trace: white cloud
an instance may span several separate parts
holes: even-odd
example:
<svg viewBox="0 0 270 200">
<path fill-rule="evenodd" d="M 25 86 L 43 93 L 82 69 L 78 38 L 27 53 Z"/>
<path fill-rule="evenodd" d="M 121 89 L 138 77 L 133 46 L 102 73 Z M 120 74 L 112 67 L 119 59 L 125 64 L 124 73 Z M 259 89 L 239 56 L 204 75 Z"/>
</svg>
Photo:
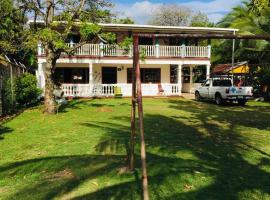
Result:
<svg viewBox="0 0 270 200">
<path fill-rule="evenodd" d="M 184 6 L 192 9 L 196 11 L 200 11 L 207 14 L 209 17 L 213 22 L 217 22 L 223 17 L 225 13 L 229 12 L 232 8 L 238 5 L 243 1 L 241 0 L 215 0 L 208 2 L 203 2 L 196 0 L 197 1 L 193 1 L 182 3 L 178 3 L 178 5 Z M 148 1 L 138 1 L 132 4 L 128 3 L 120 4 L 116 4 L 116 6 L 114 9 L 118 14 L 118 16 L 123 17 L 129 17 L 133 19 L 138 23 L 143 24 L 147 23 L 147 22 L 152 14 L 158 7 L 162 5 L 161 3 L 155 3 Z"/>
</svg>

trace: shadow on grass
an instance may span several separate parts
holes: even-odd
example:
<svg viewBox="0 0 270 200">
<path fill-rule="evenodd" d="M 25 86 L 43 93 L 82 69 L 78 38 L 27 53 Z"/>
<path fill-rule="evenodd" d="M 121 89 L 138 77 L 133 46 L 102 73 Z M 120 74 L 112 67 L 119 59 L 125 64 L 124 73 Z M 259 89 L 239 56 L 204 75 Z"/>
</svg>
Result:
<svg viewBox="0 0 270 200">
<path fill-rule="evenodd" d="M 87 183 L 87 191 L 91 190 L 95 190 L 101 187 L 105 187 L 106 184 L 98 181 L 102 177 L 109 182 L 111 177 L 122 177 L 118 173 L 119 166 L 121 166 L 124 159 L 123 156 L 89 155 L 76 155 L 72 156 L 47 157 L 38 159 L 27 160 L 10 164 L 0 167 L 0 179 L 3 180 L 11 178 L 16 178 L 29 179 L 39 173 L 39 178 L 31 183 L 33 184 L 23 184 L 19 191 L 9 199 L 51 199 L 61 197 L 68 199 L 72 199 L 72 194 L 68 193 L 78 188 L 82 184 Z M 116 193 L 122 193 L 124 199 L 126 199 L 128 194 L 128 190 L 132 189 L 134 191 L 138 191 L 137 184 L 133 184 L 129 187 L 119 188 L 119 191 L 113 191 Z M 112 191 L 108 189 L 107 192 L 97 196 L 102 199 L 106 199 Z"/>
<path fill-rule="evenodd" d="M 8 133 L 12 132 L 14 130 L 8 127 L 6 127 L 0 124 L 0 140 L 3 140 L 5 138 L 3 136 Z"/>
<path fill-rule="evenodd" d="M 237 127 L 241 126 L 261 130 L 269 130 L 270 125 L 269 121 L 270 115 L 264 108 L 250 107 L 220 107 L 208 104 L 186 101 L 168 100 L 168 104 L 173 113 L 159 114 L 148 113 L 146 108 L 145 121 L 145 131 L 147 150 L 147 160 L 149 175 L 150 195 L 152 199 L 246 199 L 255 198 L 268 199 L 270 192 L 270 174 L 261 168 L 270 166 L 269 154 L 252 145 L 238 132 Z M 14 199 L 24 199 L 32 197 L 36 199 L 50 199 L 64 196 L 67 199 L 140 199 L 140 182 L 138 178 L 141 174 L 125 175 L 120 175 L 116 172 L 126 161 L 125 156 L 116 155 L 126 151 L 129 138 L 129 127 L 124 125 L 130 120 L 127 116 L 120 116 L 117 124 L 106 121 L 91 121 L 81 124 L 87 127 L 101 129 L 106 131 L 95 148 L 98 154 L 106 154 L 102 155 L 69 156 L 45 158 L 14 163 L 0 167 L 0 180 L 12 176 L 29 176 L 36 171 L 41 176 L 34 184 L 26 185 L 14 195 Z M 114 180 L 110 185 L 101 181 L 98 187 L 90 183 L 86 190 L 73 196 L 69 193 L 94 180 L 107 179 Z M 257 164 L 250 162 L 251 157 L 245 155 L 251 152 L 257 154 Z M 140 169 L 139 154 L 139 147 L 137 144 L 136 168 Z M 64 169 L 67 175 L 59 178 L 59 176 Z M 191 114 L 184 116 L 183 112 Z"/>
<path fill-rule="evenodd" d="M 67 110 L 78 109 L 83 109 L 87 106 L 95 107 L 100 108 L 105 106 L 108 107 L 115 107 L 115 105 L 111 104 L 96 103 L 95 99 L 82 99 L 78 98 L 80 99 L 75 99 L 70 101 L 65 105 L 60 106 L 58 112 L 61 113 L 65 113 L 69 111 Z"/>
</svg>

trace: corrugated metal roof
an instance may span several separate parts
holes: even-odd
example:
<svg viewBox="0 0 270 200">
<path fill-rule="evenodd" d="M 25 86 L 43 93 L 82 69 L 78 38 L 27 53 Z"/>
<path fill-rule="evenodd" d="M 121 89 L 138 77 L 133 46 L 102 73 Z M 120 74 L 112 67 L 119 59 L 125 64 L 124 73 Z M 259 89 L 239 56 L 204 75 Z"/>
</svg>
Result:
<svg viewBox="0 0 270 200">
<path fill-rule="evenodd" d="M 249 63 L 246 61 L 241 62 L 235 63 L 234 67 L 232 69 L 232 64 L 219 64 L 215 66 L 212 72 L 214 74 L 222 74 L 227 73 L 233 69 L 240 67 L 244 65 L 246 65 Z"/>
<path fill-rule="evenodd" d="M 191 33 L 204 34 L 221 34 L 232 35 L 236 32 L 240 30 L 236 29 L 226 28 L 206 27 L 196 27 L 176 26 L 158 26 L 150 25 L 130 24 L 104 24 L 100 23 L 99 25 L 102 26 L 105 31 L 127 31 L 143 33 L 188 33 L 193 34 Z M 67 23 L 64 21 L 59 21 L 59 26 L 63 26 Z M 35 22 L 39 25 L 41 26 L 45 23 L 42 21 L 37 21 Z M 28 23 L 30 26 L 33 25 L 34 21 L 29 19 Z"/>
</svg>

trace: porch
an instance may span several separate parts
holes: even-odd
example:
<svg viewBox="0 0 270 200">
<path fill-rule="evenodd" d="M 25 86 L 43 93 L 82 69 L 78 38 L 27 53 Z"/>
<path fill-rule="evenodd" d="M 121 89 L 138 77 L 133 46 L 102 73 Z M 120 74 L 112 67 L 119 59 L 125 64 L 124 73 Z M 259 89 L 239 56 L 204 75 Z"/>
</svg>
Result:
<svg viewBox="0 0 270 200">
<path fill-rule="evenodd" d="M 132 65 L 128 64 L 104 64 L 94 63 L 86 64 L 58 63 L 56 68 L 55 79 L 58 82 L 66 97 L 100 97 L 102 96 L 107 97 L 114 96 L 117 91 L 121 93 L 124 97 L 132 96 Z M 141 69 L 142 91 L 143 96 L 178 96 L 182 94 L 182 92 L 187 93 L 193 93 L 195 87 L 205 80 L 210 71 L 210 65 L 194 65 L 156 64 L 141 64 Z M 41 88 L 44 87 L 44 80 L 40 77 L 39 83 Z"/>
<path fill-rule="evenodd" d="M 120 88 L 121 93 L 123 97 L 130 97 L 132 94 L 132 85 L 130 84 L 77 84 L 62 84 L 61 87 L 66 97 L 112 97 L 114 96 L 116 92 L 116 88 Z M 143 96 L 178 96 L 180 91 L 180 86 L 177 84 L 142 84 L 142 92 Z"/>
</svg>

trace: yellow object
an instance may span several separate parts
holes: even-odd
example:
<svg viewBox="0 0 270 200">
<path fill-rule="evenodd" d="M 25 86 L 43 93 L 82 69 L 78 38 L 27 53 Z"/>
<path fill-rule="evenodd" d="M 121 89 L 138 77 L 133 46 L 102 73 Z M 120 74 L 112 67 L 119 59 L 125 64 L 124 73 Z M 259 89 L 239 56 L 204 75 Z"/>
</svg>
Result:
<svg viewBox="0 0 270 200">
<path fill-rule="evenodd" d="M 243 65 L 237 67 L 233 69 L 233 73 L 236 74 L 244 74 L 249 73 L 249 68 L 247 64 Z M 230 70 L 229 73 L 232 73 L 232 70 Z"/>
<path fill-rule="evenodd" d="M 114 90 L 115 97 L 122 97 L 122 92 L 120 87 L 115 87 Z"/>
</svg>

